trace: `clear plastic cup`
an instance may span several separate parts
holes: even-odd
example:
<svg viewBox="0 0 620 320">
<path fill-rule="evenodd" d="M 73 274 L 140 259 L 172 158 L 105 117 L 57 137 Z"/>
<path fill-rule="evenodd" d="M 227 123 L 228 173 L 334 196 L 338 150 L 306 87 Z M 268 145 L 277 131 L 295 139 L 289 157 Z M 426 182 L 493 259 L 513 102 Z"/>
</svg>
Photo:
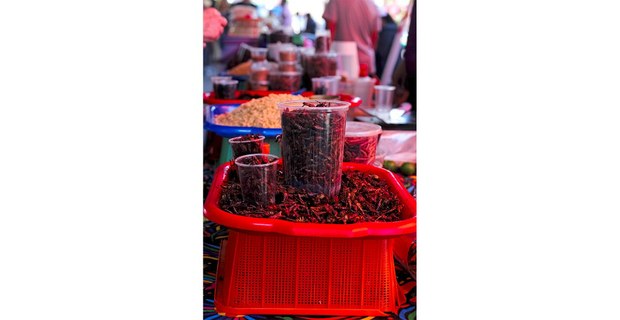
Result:
<svg viewBox="0 0 620 320">
<path fill-rule="evenodd" d="M 275 197 L 277 189 L 277 163 L 279 158 L 275 155 L 259 154 L 248 154 L 235 159 L 235 163 L 237 167 L 238 174 L 241 187 L 243 201 L 249 204 L 261 206 L 267 205 L 275 203 Z"/>
<path fill-rule="evenodd" d="M 221 81 L 230 80 L 232 80 L 232 76 L 212 76 L 210 79 L 213 84 L 218 83 Z"/>
<path fill-rule="evenodd" d="M 375 160 L 378 142 L 383 129 L 378 125 L 369 123 L 348 121 L 346 125 L 344 152 L 343 162 L 350 162 L 368 164 L 373 164 Z"/>
<path fill-rule="evenodd" d="M 267 53 L 268 49 L 266 48 L 256 48 L 254 47 L 250 49 L 251 55 L 251 59 L 255 62 L 257 62 L 266 61 L 267 57 Z"/>
<path fill-rule="evenodd" d="M 266 81 L 268 80 L 268 76 L 270 71 L 268 63 L 254 63 L 251 65 L 250 72 L 250 81 L 258 82 L 261 81 Z"/>
<path fill-rule="evenodd" d="M 379 85 L 374 87 L 375 89 L 375 109 L 377 113 L 384 114 L 388 114 L 392 108 L 394 94 L 395 88 L 394 86 Z"/>
<path fill-rule="evenodd" d="M 329 80 L 328 81 L 327 86 L 327 90 L 326 95 L 338 95 L 339 91 L 339 84 L 342 78 L 339 76 L 326 76 L 322 78 Z"/>
<path fill-rule="evenodd" d="M 299 90 L 300 86 L 301 86 L 302 76 L 301 72 L 271 72 L 269 75 L 269 82 L 271 90 L 284 91 L 294 91 Z"/>
<path fill-rule="evenodd" d="M 373 79 L 369 77 L 358 78 L 354 85 L 354 96 L 361 98 L 362 102 L 362 106 L 370 106 L 372 101 L 372 96 L 374 83 L 375 83 Z"/>
<path fill-rule="evenodd" d="M 332 80 L 326 78 L 321 77 L 317 78 L 313 78 L 311 79 L 312 83 L 312 89 L 315 95 L 328 95 L 328 88 Z"/>
<path fill-rule="evenodd" d="M 228 139 L 228 141 L 231 146 L 232 151 L 233 155 L 233 159 L 246 155 L 251 154 L 257 154 L 262 153 L 265 137 L 261 135 L 256 136 L 240 136 Z"/>
<path fill-rule="evenodd" d="M 340 101 L 306 100 L 304 101 L 292 101 L 277 103 L 281 112 L 282 132 L 281 150 L 283 159 L 285 181 L 288 185 L 305 190 L 312 193 L 322 193 L 329 197 L 335 197 L 340 191 L 342 175 L 342 166 L 346 121 L 346 116 L 350 103 Z"/>
<path fill-rule="evenodd" d="M 234 99 L 238 84 L 238 80 L 221 80 L 214 84 L 214 91 L 216 99 Z"/>
</svg>

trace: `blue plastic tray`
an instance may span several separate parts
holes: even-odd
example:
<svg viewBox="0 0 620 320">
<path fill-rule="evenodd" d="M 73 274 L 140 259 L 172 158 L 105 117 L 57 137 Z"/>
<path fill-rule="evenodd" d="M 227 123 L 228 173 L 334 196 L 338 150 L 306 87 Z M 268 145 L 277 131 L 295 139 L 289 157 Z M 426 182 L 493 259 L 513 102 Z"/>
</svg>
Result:
<svg viewBox="0 0 620 320">
<path fill-rule="evenodd" d="M 204 129 L 214 132 L 220 136 L 228 138 L 248 134 L 259 134 L 264 136 L 267 138 L 273 138 L 282 133 L 282 129 L 250 127 L 242 127 L 218 125 L 214 123 L 215 116 L 227 113 L 237 108 L 240 104 L 232 104 L 228 105 L 205 105 L 205 114 Z"/>
</svg>

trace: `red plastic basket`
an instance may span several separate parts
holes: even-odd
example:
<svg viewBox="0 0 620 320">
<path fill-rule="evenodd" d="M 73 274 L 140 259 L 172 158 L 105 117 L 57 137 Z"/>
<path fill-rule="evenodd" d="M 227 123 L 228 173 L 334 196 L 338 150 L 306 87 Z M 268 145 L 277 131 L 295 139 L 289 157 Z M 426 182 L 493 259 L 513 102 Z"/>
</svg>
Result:
<svg viewBox="0 0 620 320">
<path fill-rule="evenodd" d="M 224 165 L 219 167 L 205 204 L 205 217 L 230 228 L 229 239 L 223 243 L 217 273 L 215 300 L 216 310 L 229 316 L 249 314 L 280 314 L 358 316 L 380 316 L 396 312 L 404 297 L 398 293 L 392 251 L 396 237 L 404 235 L 415 235 L 416 219 L 416 202 L 388 170 L 360 164 L 344 163 L 343 170 L 357 169 L 378 175 L 387 181 L 391 190 L 396 193 L 405 206 L 402 215 L 403 220 L 395 222 L 361 223 L 346 225 L 299 223 L 273 219 L 251 218 L 227 213 L 217 207 L 222 185 L 230 166 Z"/>
</svg>

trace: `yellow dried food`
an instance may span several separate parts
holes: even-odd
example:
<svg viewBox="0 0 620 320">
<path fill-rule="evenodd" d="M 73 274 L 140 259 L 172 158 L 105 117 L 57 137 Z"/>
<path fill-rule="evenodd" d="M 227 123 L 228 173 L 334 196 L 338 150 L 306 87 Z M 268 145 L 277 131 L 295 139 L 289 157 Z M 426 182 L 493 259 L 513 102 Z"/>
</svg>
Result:
<svg viewBox="0 0 620 320">
<path fill-rule="evenodd" d="M 305 97 L 288 94 L 271 94 L 268 96 L 257 99 L 253 99 L 241 105 L 236 109 L 228 113 L 219 115 L 215 117 L 215 123 L 220 125 L 235 126 L 269 128 L 281 128 L 281 124 L 280 113 L 276 103 L 294 100 L 307 100 Z"/>
</svg>

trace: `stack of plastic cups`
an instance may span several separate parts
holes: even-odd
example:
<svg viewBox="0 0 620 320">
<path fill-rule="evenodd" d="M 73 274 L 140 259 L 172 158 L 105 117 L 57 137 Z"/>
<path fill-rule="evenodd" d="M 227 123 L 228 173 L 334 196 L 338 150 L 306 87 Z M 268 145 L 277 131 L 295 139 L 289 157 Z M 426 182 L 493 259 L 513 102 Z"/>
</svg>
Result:
<svg viewBox="0 0 620 320">
<path fill-rule="evenodd" d="M 250 88 L 253 90 L 268 90 L 268 84 L 269 86 L 268 78 L 270 70 L 268 61 L 267 60 L 267 49 L 263 48 L 250 48 L 251 53 L 252 63 L 250 70 Z"/>
<path fill-rule="evenodd" d="M 358 78 L 355 83 L 354 88 L 354 96 L 361 98 L 363 106 L 369 106 L 371 105 L 374 82 L 373 78 L 368 77 Z"/>
<path fill-rule="evenodd" d="M 312 100 L 310 101 L 293 101 L 277 103 L 281 112 L 282 132 L 282 153 L 284 168 L 284 175 L 286 184 L 313 193 L 321 193 L 329 197 L 335 197 L 340 191 L 342 175 L 342 168 L 346 121 L 346 114 L 350 104 L 342 101 L 332 101 Z"/>
<path fill-rule="evenodd" d="M 297 47 L 289 45 L 283 45 L 278 52 L 278 71 L 273 72 L 270 74 L 269 81 L 271 90 L 282 91 L 296 91 L 301 87 L 302 75 L 302 68 L 299 62 Z"/>
</svg>

